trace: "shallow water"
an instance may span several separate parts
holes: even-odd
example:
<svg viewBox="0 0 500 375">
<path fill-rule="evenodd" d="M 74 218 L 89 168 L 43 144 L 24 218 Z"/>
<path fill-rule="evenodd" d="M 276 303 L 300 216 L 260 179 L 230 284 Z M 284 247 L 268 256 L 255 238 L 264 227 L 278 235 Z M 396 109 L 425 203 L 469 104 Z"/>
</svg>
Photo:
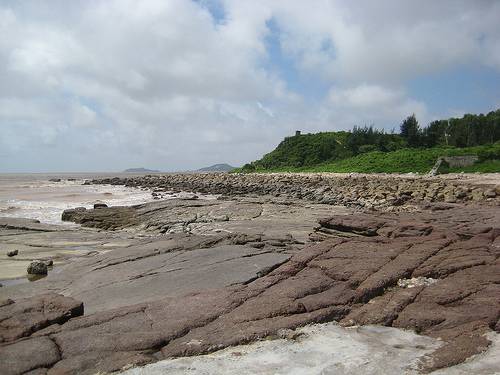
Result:
<svg viewBox="0 0 500 375">
<path fill-rule="evenodd" d="M 153 200 L 150 191 L 121 186 L 105 185 L 82 185 L 85 180 L 104 176 L 93 174 L 66 174 L 62 175 L 28 174 L 0 174 L 0 217 L 15 217 L 36 219 L 43 223 L 62 224 L 61 215 L 65 209 L 77 207 L 91 208 L 95 202 L 100 201 L 112 206 L 134 205 L 148 202 Z M 61 182 L 50 182 L 50 178 L 60 178 Z M 63 224 L 70 225 L 68 222 Z"/>
</svg>

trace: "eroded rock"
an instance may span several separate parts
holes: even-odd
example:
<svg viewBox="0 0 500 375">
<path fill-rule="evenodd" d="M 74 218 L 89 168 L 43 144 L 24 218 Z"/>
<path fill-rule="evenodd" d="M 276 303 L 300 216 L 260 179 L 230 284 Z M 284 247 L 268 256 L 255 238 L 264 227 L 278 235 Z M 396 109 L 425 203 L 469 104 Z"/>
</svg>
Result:
<svg viewBox="0 0 500 375">
<path fill-rule="evenodd" d="M 92 314 L 59 322 L 55 319 L 15 318 L 19 300 L 1 302 L 0 312 L 9 311 L 4 322 L 11 321 L 1 348 L 8 359 L 12 345 L 26 345 L 29 340 L 44 338 L 56 344 L 60 355 L 36 366 L 49 368 L 48 373 L 94 373 L 98 371 L 115 371 L 130 363 L 141 364 L 164 358 L 207 353 L 226 347 L 275 336 L 306 324 L 336 320 L 345 325 L 379 324 L 408 329 L 443 340 L 443 346 L 422 363 L 422 372 L 456 364 L 484 350 L 490 344 L 485 334 L 497 329 L 500 312 L 499 236 L 498 224 L 500 213 L 495 208 L 454 206 L 445 209 L 390 213 L 375 212 L 358 215 L 332 215 L 320 221 L 318 230 L 324 228 L 333 231 L 317 243 L 301 244 L 294 236 L 274 233 L 244 232 L 200 236 L 186 233 L 151 238 L 138 245 L 116 250 L 77 262 L 33 288 L 49 287 L 77 295 L 90 302 Z M 205 218 L 218 216 L 231 205 L 230 201 L 205 202 L 198 200 L 184 202 L 175 208 L 175 220 L 206 225 Z M 164 223 L 172 219 L 174 203 L 156 202 L 123 211 L 139 225 Z M 84 212 L 85 219 L 103 226 L 121 228 L 125 216 L 116 218 L 115 207 Z M 238 216 L 250 220 L 264 215 L 263 204 L 245 203 L 230 213 L 228 222 L 210 222 L 210 225 L 229 225 Z"/>
<path fill-rule="evenodd" d="M 33 275 L 47 275 L 48 271 L 47 263 L 43 261 L 34 261 L 32 262 L 31 262 L 27 269 L 27 273 Z"/>
<path fill-rule="evenodd" d="M 21 299 L 14 301 L 10 299 L 5 300 L 0 303 L 0 342 L 10 342 L 30 335 L 53 324 L 62 324 L 73 317 L 79 316 L 83 314 L 83 303 L 69 297 L 65 297 L 54 293 L 50 293 L 29 298 Z"/>
</svg>

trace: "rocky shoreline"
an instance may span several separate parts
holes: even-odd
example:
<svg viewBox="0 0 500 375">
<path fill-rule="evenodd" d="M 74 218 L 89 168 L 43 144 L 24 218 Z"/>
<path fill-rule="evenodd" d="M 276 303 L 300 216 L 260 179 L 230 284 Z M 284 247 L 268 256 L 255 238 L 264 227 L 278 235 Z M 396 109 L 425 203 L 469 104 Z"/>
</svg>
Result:
<svg viewBox="0 0 500 375">
<path fill-rule="evenodd" d="M 149 188 L 156 194 L 172 191 L 188 191 L 226 196 L 270 196 L 304 200 L 326 204 L 371 208 L 390 208 L 400 206 L 410 202 L 435 202 L 458 203 L 479 202 L 495 200 L 497 205 L 500 197 L 500 186 L 498 181 L 494 182 L 469 180 L 459 175 L 454 178 L 448 178 L 412 175 L 372 175 L 319 173 L 297 174 L 274 173 L 264 174 L 244 174 L 210 173 L 205 175 L 189 173 L 170 174 L 123 178 L 116 178 L 95 179 L 85 183 L 90 184 L 105 184 Z"/>
<path fill-rule="evenodd" d="M 61 230 L 54 226 L 6 220 L 0 221 L 0 244 L 50 242 L 81 238 L 87 252 L 48 273 L 48 277 L 36 282 L 0 288 L 0 374 L 93 374 L 97 372 L 112 372 L 169 358 L 198 355 L 291 332 L 287 337 L 294 341 L 293 329 L 313 323 L 337 321 L 343 326 L 376 325 L 408 329 L 441 341 L 441 345 L 429 349 L 412 371 L 426 373 L 456 365 L 488 349 L 491 335 L 500 333 L 500 217 L 498 185 L 461 179 L 383 176 L 265 175 L 205 174 L 176 174 L 95 180 L 87 183 L 125 185 L 151 189 L 157 195 L 178 190 L 221 195 L 216 199 L 170 199 L 129 207 L 103 207 L 91 210 L 66 210 L 64 218 L 87 227 Z"/>
</svg>

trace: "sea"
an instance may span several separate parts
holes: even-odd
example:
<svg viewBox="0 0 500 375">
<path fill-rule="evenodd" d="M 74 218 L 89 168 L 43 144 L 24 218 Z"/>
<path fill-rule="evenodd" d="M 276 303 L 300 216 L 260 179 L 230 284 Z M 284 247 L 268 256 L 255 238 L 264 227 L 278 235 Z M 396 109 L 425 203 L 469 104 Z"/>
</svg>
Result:
<svg viewBox="0 0 500 375">
<path fill-rule="evenodd" d="M 41 223 L 72 225 L 61 220 L 62 212 L 66 209 L 78 207 L 92 208 L 94 203 L 101 202 L 105 203 L 109 206 L 125 206 L 150 202 L 153 198 L 150 190 L 112 185 L 83 185 L 84 181 L 96 178 L 130 176 L 130 174 L 117 173 L 111 174 L 57 173 L 59 174 L 0 174 L 0 217 L 30 218 L 39 220 Z"/>
</svg>

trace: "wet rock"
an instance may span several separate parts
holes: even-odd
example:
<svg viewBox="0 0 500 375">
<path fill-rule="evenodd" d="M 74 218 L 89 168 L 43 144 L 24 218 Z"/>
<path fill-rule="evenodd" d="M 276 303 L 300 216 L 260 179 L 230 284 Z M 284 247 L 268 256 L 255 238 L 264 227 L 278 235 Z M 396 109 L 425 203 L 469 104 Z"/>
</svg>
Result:
<svg viewBox="0 0 500 375">
<path fill-rule="evenodd" d="M 137 224 L 135 218 L 136 210 L 131 207 L 116 207 L 106 208 L 105 207 L 92 210 L 87 210 L 84 208 L 80 208 L 65 210 L 62 215 L 62 221 L 70 221 L 88 227 L 92 227 L 111 230 L 131 226 Z"/>
<path fill-rule="evenodd" d="M 27 269 L 27 273 L 33 275 L 47 275 L 48 271 L 47 264 L 43 261 L 34 261 L 32 262 L 31 262 Z"/>
<path fill-rule="evenodd" d="M 8 257 L 12 257 L 18 255 L 19 253 L 20 252 L 16 249 L 17 250 L 8 251 L 7 254 Z"/>
<path fill-rule="evenodd" d="M 94 203 L 93 207 L 95 208 L 93 209 L 107 208 L 108 206 L 107 204 L 100 202 L 96 203 Z"/>
<path fill-rule="evenodd" d="M 76 207 L 78 208 L 64 210 L 62 214 L 61 220 L 64 221 L 70 221 L 77 222 L 82 215 L 86 210 L 86 208 L 84 207 Z"/>
</svg>

